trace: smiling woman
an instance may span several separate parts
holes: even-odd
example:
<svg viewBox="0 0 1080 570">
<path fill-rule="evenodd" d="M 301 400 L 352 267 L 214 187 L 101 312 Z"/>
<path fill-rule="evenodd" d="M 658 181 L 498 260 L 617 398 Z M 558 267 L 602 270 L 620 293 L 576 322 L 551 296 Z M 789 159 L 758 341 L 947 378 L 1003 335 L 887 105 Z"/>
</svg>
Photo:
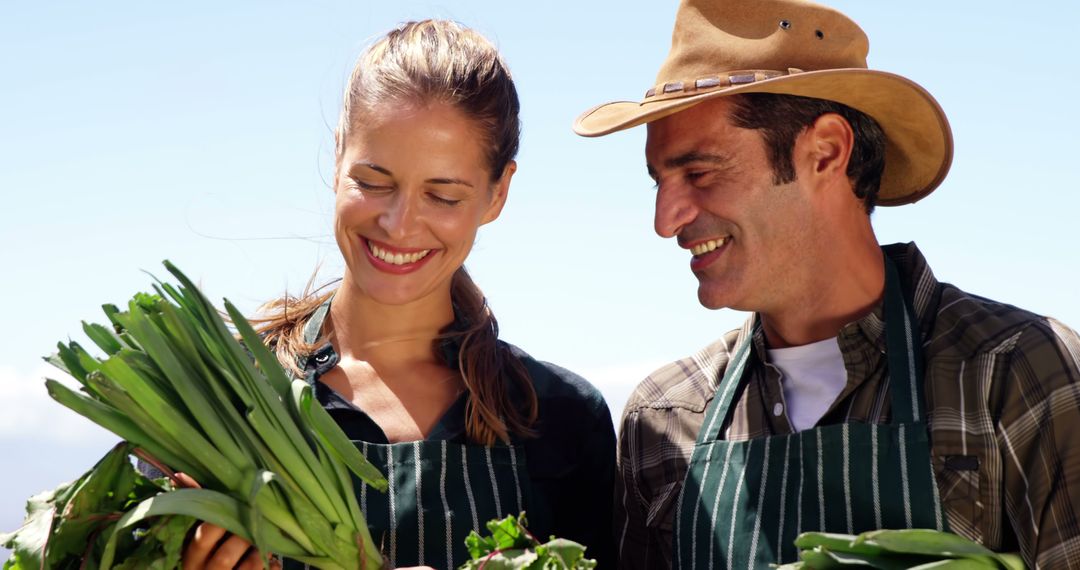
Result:
<svg viewBox="0 0 1080 570">
<path fill-rule="evenodd" d="M 463 268 L 480 227 L 498 218 L 508 195 L 520 131 L 516 89 L 504 62 L 486 38 L 453 22 L 430 20 L 405 24 L 376 42 L 359 60 L 348 85 L 336 134 L 334 234 L 347 269 L 336 289 L 270 302 L 258 322 L 264 340 L 288 369 L 313 385 L 315 395 L 364 454 L 387 474 L 390 488 L 385 495 L 361 489 L 360 503 L 373 535 L 392 566 L 425 565 L 453 569 L 470 558 L 463 539 L 487 521 L 526 511 L 535 536 L 558 535 L 587 545 L 589 555 L 605 566 L 612 552 L 611 505 L 614 470 L 614 432 L 607 405 L 594 386 L 565 369 L 538 361 L 498 338 L 498 326 L 484 296 Z M 255 567 L 260 561 L 247 543 L 204 524 L 185 550 L 185 567 Z"/>
<path fill-rule="evenodd" d="M 509 162 L 493 178 L 481 141 L 477 140 L 472 121 L 450 104 L 438 102 L 399 102 L 386 104 L 379 113 L 361 120 L 364 127 L 349 131 L 336 181 L 335 235 L 350 272 L 343 285 L 362 290 L 364 296 L 385 304 L 399 305 L 431 299 L 450 287 L 452 276 L 463 266 L 480 226 L 496 219 L 501 211 L 516 164 Z"/>
</svg>

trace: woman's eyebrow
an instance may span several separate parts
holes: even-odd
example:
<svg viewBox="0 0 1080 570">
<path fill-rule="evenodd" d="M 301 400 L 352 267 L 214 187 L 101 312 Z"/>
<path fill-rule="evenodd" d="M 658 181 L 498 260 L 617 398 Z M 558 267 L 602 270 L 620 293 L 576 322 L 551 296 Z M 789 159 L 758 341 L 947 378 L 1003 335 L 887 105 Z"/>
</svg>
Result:
<svg viewBox="0 0 1080 570">
<path fill-rule="evenodd" d="M 389 176 L 393 175 L 391 171 L 374 163 L 364 162 L 358 161 L 351 164 L 349 171 L 351 172 L 360 167 L 364 167 L 375 171 L 382 174 Z"/>
<path fill-rule="evenodd" d="M 475 186 L 471 183 L 462 179 L 450 177 L 438 177 L 426 179 L 424 183 L 442 185 L 462 185 L 471 188 Z M 374 163 L 358 161 L 351 164 L 349 171 L 352 172 L 357 168 L 361 167 L 373 170 L 381 174 L 388 176 L 393 176 L 393 173 L 388 169 Z"/>
<path fill-rule="evenodd" d="M 471 188 L 474 186 L 469 182 L 461 179 L 455 178 L 432 178 L 427 180 L 424 182 L 431 184 L 461 185 Z"/>
</svg>

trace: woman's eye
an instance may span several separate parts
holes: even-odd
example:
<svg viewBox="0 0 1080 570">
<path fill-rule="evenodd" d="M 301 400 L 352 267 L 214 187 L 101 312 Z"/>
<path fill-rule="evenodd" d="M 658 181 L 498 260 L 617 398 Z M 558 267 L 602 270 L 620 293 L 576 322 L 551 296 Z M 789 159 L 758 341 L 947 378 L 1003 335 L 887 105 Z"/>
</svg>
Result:
<svg viewBox="0 0 1080 570">
<path fill-rule="evenodd" d="M 429 194 L 430 197 L 436 202 L 443 205 L 452 206 L 456 205 L 462 201 L 458 199 L 446 198 L 436 194 Z"/>
<path fill-rule="evenodd" d="M 360 190 L 367 192 L 385 192 L 393 189 L 391 186 L 387 186 L 375 184 L 368 183 L 358 179 L 353 179 L 353 181 Z"/>
</svg>

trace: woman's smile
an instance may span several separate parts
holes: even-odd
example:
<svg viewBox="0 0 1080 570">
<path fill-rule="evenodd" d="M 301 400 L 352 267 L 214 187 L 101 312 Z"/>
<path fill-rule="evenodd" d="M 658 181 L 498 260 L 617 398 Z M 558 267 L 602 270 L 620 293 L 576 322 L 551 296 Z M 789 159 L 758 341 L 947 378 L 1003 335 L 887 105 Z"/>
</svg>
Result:
<svg viewBox="0 0 1080 570">
<path fill-rule="evenodd" d="M 370 262 L 376 269 L 387 273 L 398 274 L 405 274 L 418 270 L 426 264 L 439 250 L 435 249 L 397 248 L 384 243 L 361 237 Z"/>
</svg>

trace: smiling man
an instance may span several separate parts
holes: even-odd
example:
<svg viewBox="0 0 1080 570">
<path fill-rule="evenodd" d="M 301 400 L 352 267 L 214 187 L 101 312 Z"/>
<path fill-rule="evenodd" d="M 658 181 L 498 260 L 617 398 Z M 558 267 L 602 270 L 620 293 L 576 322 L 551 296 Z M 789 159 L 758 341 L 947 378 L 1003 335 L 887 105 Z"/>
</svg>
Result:
<svg viewBox="0 0 1080 570">
<path fill-rule="evenodd" d="M 1080 559 L 1080 337 L 1054 320 L 938 283 L 915 244 L 878 245 L 869 216 L 875 207 L 911 204 L 934 190 L 946 176 L 952 157 L 952 138 L 943 110 L 925 90 L 905 77 L 867 69 L 868 40 L 859 26 L 835 10 L 800 0 L 683 0 L 677 14 L 671 52 L 642 101 L 603 104 L 578 117 L 574 131 L 592 137 L 647 123 L 646 165 L 657 186 L 655 230 L 688 251 L 703 306 L 753 312 L 744 325 L 692 356 L 662 368 L 641 383 L 625 407 L 620 438 L 620 474 L 616 491 L 616 536 L 622 568 L 756 568 L 797 559 L 793 538 L 805 530 L 855 533 L 876 528 L 933 528 L 955 532 L 999 551 L 1018 551 L 1032 567 L 1064 568 Z"/>
</svg>

